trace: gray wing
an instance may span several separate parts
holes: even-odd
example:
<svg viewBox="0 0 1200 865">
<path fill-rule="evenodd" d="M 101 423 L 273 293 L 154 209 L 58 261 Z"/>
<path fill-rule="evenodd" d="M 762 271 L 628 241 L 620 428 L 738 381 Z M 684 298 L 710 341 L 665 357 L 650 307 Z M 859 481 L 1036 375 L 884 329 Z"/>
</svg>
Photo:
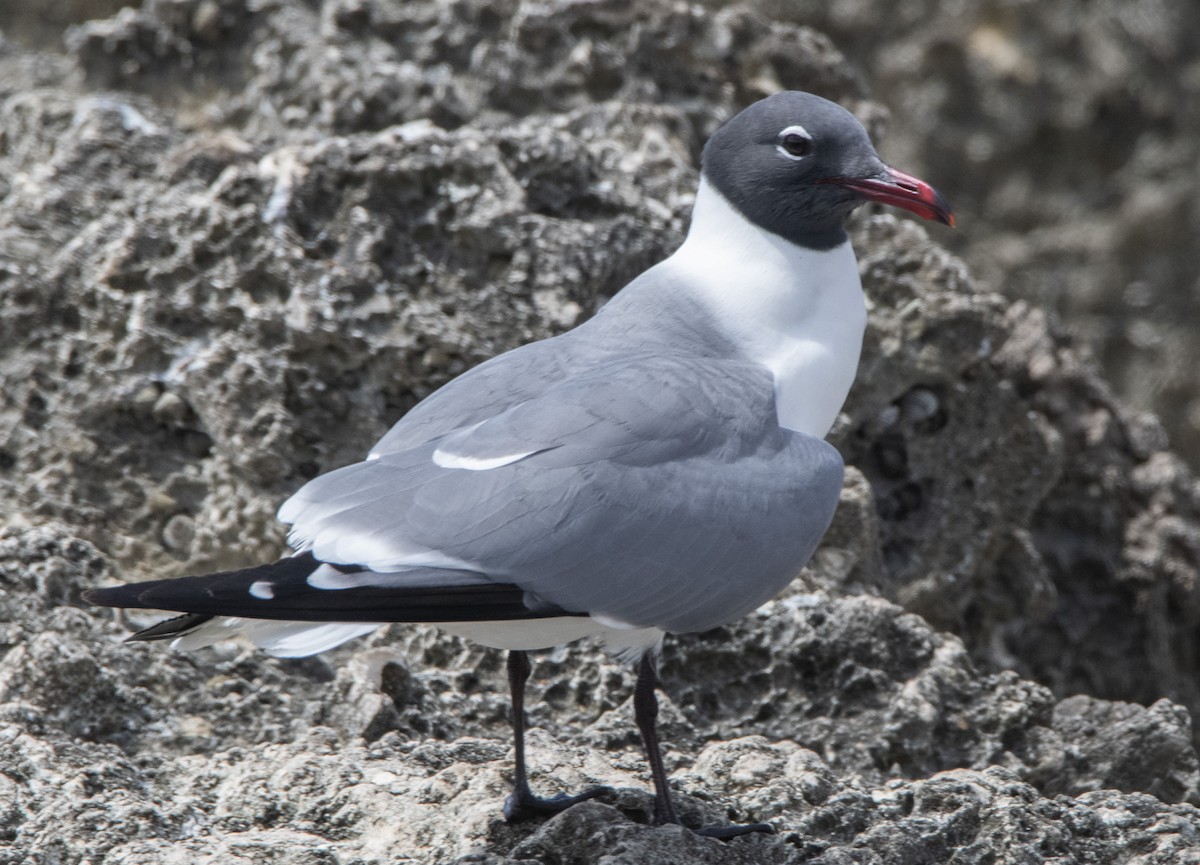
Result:
<svg viewBox="0 0 1200 865">
<path fill-rule="evenodd" d="M 477 423 L 535 395 L 551 383 L 562 380 L 575 361 L 573 341 L 560 336 L 523 345 L 482 363 L 444 385 L 415 406 L 384 435 L 369 452 L 373 455 L 398 453 L 428 442 L 452 430 Z"/>
<path fill-rule="evenodd" d="M 705 630 L 744 615 L 782 590 L 808 560 L 831 520 L 840 492 L 843 466 L 838 452 L 822 440 L 781 429 L 776 422 L 772 379 L 762 367 L 710 358 L 633 358 L 564 379 L 534 397 L 466 427 L 406 450 L 393 451 L 314 479 L 283 506 L 279 518 L 292 523 L 294 539 L 323 561 L 363 565 L 373 571 L 395 571 L 410 567 L 459 568 L 515 585 L 562 609 L 603 615 L 640 627 L 654 626 L 675 632 Z"/>
</svg>

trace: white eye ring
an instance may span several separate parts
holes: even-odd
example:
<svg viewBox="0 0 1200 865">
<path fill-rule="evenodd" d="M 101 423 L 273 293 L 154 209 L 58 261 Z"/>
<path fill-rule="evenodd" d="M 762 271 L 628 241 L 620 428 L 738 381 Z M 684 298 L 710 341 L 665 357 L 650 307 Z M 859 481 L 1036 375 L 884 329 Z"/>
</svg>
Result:
<svg viewBox="0 0 1200 865">
<path fill-rule="evenodd" d="M 782 156 L 793 161 L 800 161 L 806 158 L 812 148 L 812 137 L 803 126 L 797 125 L 792 125 L 781 130 L 778 136 L 779 143 L 776 146 L 777 152 Z M 798 154 L 790 152 L 783 146 L 782 141 L 791 136 L 798 136 L 809 142 L 808 152 L 802 154 Z"/>
</svg>

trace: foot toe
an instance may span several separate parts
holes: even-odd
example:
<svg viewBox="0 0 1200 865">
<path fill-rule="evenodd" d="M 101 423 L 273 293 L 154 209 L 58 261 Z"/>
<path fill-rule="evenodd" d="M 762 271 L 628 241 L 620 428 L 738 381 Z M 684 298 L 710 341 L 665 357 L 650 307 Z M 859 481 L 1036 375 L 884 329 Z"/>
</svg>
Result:
<svg viewBox="0 0 1200 865">
<path fill-rule="evenodd" d="M 763 823 L 756 823 L 752 824 L 704 827 L 693 831 L 698 835 L 714 838 L 720 840 L 726 840 L 748 834 L 755 833 L 775 834 L 776 830 L 771 824 Z"/>
<path fill-rule="evenodd" d="M 507 797 L 503 809 L 506 819 L 511 822 L 538 816 L 557 814 L 580 802 L 613 792 L 611 788 L 602 786 L 589 789 L 579 794 L 573 795 L 562 794 L 552 797 L 542 797 L 514 792 Z"/>
</svg>

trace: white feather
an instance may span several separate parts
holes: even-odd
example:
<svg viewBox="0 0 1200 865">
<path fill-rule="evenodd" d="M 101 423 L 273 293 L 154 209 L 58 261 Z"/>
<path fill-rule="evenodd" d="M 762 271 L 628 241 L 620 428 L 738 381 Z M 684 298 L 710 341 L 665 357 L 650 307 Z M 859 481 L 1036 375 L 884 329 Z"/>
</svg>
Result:
<svg viewBox="0 0 1200 865">
<path fill-rule="evenodd" d="M 457 570 L 478 571 L 479 566 L 436 550 L 432 550 L 408 544 L 401 538 L 370 532 L 359 533 L 345 527 L 334 526 L 317 532 L 312 540 L 311 549 L 316 559 L 326 562 L 359 564 L 372 571 L 383 573 L 400 571 L 405 568 L 425 567 Z"/>
<path fill-rule="evenodd" d="M 280 657 L 302 657 L 325 651 L 382 627 L 384 623 L 297 622 L 222 616 L 216 617 L 172 642 L 173 648 L 188 651 L 240 636 L 273 655 Z"/>
<path fill-rule="evenodd" d="M 491 648 L 529 650 L 550 648 L 593 636 L 602 641 L 607 651 L 625 658 L 632 658 L 661 644 L 664 632 L 657 628 L 615 627 L 603 624 L 592 617 L 570 617 L 564 616 L 529 620 L 441 623 L 436 627 Z M 242 637 L 271 654 L 280 657 L 302 657 L 326 651 L 357 637 L 370 633 L 387 623 L 300 622 L 230 617 L 216 617 L 172 642 L 173 648 L 188 651 L 209 646 L 221 641 Z"/>
<path fill-rule="evenodd" d="M 489 458 L 477 458 L 444 451 L 440 448 L 435 450 L 432 457 L 435 464 L 442 468 L 453 469 L 463 469 L 475 471 L 483 471 L 509 465 L 536 453 L 537 449 Z"/>
<path fill-rule="evenodd" d="M 323 590 L 342 590 L 366 587 L 435 587 L 477 584 L 484 580 L 478 573 L 463 571 L 461 575 L 439 571 L 432 575 L 423 575 L 419 572 L 400 570 L 389 572 L 361 571 L 345 572 L 323 562 L 306 579 L 311 587 Z"/>
<path fill-rule="evenodd" d="M 615 653 L 640 652 L 657 645 L 662 640 L 664 632 L 657 628 L 613 627 L 602 623 L 592 616 L 564 616 L 530 620 L 440 623 L 436 626 L 448 632 L 488 647 L 511 650 L 529 650 L 550 648 L 588 637 L 600 638 L 607 650 Z"/>
<path fill-rule="evenodd" d="M 820 437 L 826 436 L 844 402 L 857 369 L 866 321 L 866 308 L 855 257 L 849 241 L 827 251 L 808 250 L 752 224 L 702 178 L 697 195 L 691 227 L 684 245 L 658 267 L 677 271 L 744 355 L 768 368 L 774 376 L 778 419 L 782 427 Z"/>
</svg>

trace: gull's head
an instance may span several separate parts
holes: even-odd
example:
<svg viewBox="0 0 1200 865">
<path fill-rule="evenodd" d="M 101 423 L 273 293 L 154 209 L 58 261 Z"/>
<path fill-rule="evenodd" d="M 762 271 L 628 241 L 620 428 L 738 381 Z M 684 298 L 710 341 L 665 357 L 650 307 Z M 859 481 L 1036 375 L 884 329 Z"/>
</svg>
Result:
<svg viewBox="0 0 1200 865">
<path fill-rule="evenodd" d="M 868 200 L 901 207 L 922 217 L 953 226 L 955 220 L 944 198 L 927 183 L 886 166 L 877 155 L 864 127 L 849 111 L 828 100 L 805 92 L 785 91 L 760 100 L 731 119 L 712 136 L 703 150 L 703 176 L 725 199 L 753 224 L 800 245 L 829 249 L 844 239 L 843 224 L 854 208 Z"/>
</svg>

